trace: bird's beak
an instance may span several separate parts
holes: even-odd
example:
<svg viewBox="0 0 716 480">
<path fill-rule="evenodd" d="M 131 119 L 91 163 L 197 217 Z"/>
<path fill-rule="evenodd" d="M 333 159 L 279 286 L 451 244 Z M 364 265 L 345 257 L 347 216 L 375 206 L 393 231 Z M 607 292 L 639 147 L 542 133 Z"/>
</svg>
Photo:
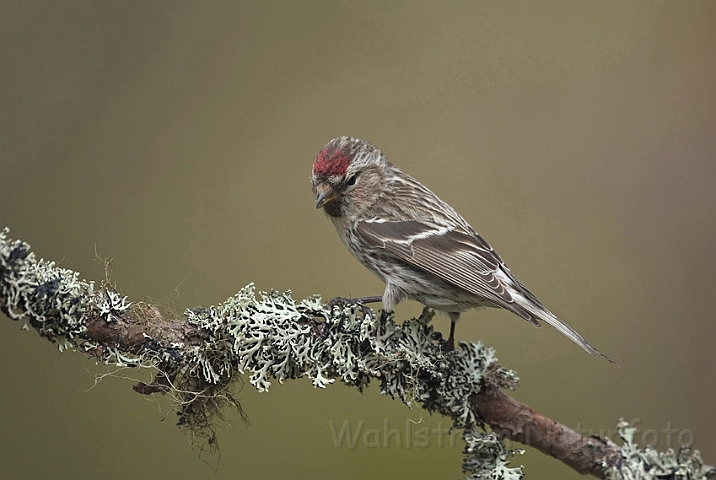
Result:
<svg viewBox="0 0 716 480">
<path fill-rule="evenodd" d="M 325 192 L 327 191 L 320 191 L 317 196 L 316 201 L 316 207 L 317 209 L 333 203 L 340 199 L 340 194 L 331 191 Z"/>
</svg>

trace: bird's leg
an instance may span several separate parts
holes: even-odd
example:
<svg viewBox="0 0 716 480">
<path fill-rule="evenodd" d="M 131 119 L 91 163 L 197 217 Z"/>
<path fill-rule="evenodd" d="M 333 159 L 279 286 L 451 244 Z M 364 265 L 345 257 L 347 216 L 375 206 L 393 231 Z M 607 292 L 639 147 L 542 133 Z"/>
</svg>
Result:
<svg viewBox="0 0 716 480">
<path fill-rule="evenodd" d="M 444 351 L 449 352 L 454 350 L 454 337 L 455 327 L 460 315 L 460 312 L 449 312 L 448 315 L 451 321 L 449 337 L 444 346 Z"/>
<path fill-rule="evenodd" d="M 455 325 L 456 325 L 454 321 L 451 321 L 450 332 L 449 337 L 444 346 L 444 350 L 445 352 L 449 352 L 454 350 L 454 335 Z"/>
</svg>

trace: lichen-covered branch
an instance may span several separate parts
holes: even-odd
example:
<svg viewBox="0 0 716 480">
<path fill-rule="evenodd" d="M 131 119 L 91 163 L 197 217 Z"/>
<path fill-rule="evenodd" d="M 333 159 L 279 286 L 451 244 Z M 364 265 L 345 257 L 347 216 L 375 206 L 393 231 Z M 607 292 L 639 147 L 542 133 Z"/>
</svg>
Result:
<svg viewBox="0 0 716 480">
<path fill-rule="evenodd" d="M 624 425 L 619 428 L 625 444 L 620 447 L 606 439 L 582 436 L 542 416 L 509 397 L 501 389 L 514 389 L 519 381 L 513 372 L 498 365 L 495 352 L 479 343 L 461 343 L 455 351 L 445 352 L 443 340 L 430 324 L 433 313 L 426 309 L 421 316 L 397 325 L 391 316 L 376 317 L 370 309 L 354 304 L 325 305 L 318 296 L 296 302 L 288 292 L 256 295 L 251 284 L 219 306 L 188 310 L 180 317 L 143 302 L 133 303 L 105 281 L 98 289 L 93 283 L 80 280 L 78 273 L 35 258 L 26 242 L 9 240 L 7 229 L 0 234 L 0 311 L 32 328 L 64 350 L 73 348 L 109 365 L 150 367 L 156 370 L 154 381 L 133 386 L 141 394 L 165 393 L 175 401 L 180 426 L 215 442 L 213 424 L 233 408 L 243 414 L 231 391 L 244 374 L 258 391 L 267 391 L 273 383 L 306 376 L 320 389 L 337 382 L 362 389 L 372 381 L 379 382 L 381 393 L 451 418 L 456 428 L 462 428 L 465 442 L 463 469 L 468 479 L 516 479 L 522 477 L 522 467 L 510 466 L 511 457 L 520 451 L 508 451 L 503 442 L 505 436 L 553 455 L 576 470 L 602 478 L 710 478 L 716 471 L 702 462 L 696 451 L 658 453 L 635 448 Z M 493 433 L 479 431 L 489 425 Z"/>
</svg>

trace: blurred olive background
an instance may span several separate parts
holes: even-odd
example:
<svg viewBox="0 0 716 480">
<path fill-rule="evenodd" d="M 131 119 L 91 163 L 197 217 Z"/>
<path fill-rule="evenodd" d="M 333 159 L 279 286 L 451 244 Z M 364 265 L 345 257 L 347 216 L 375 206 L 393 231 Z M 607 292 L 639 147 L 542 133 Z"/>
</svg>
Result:
<svg viewBox="0 0 716 480">
<path fill-rule="evenodd" d="M 493 245 L 523 282 L 552 310 L 620 364 L 621 369 L 591 357 L 548 326 L 538 331 L 512 314 L 495 310 L 467 313 L 456 331 L 460 340 L 484 340 L 523 380 L 515 397 L 568 426 L 611 433 L 620 415 L 640 428 L 637 440 L 676 446 L 679 438 L 694 442 L 709 462 L 716 462 L 715 370 L 716 246 L 716 3 L 712 2 L 259 2 L 1 2 L 0 7 L 0 225 L 32 245 L 36 253 L 99 282 L 105 274 L 93 254 L 114 259 L 114 280 L 131 299 L 170 303 L 177 309 L 219 303 L 251 281 L 261 290 L 291 289 L 296 297 L 381 294 L 383 285 L 346 252 L 328 220 L 314 208 L 308 177 L 317 151 L 334 136 L 351 135 L 371 140 L 394 162 L 449 202 Z M 316 391 L 306 379 L 275 386 L 260 395 L 249 385 L 236 392 L 251 420 L 247 428 L 236 414 L 219 432 L 220 465 L 191 447 L 164 399 L 153 402 L 131 391 L 132 380 L 107 378 L 92 389 L 95 376 L 108 371 L 77 353 L 63 353 L 2 315 L 0 327 L 0 478 L 460 478 L 461 446 L 431 433 L 428 448 L 406 447 L 405 426 L 437 428 L 447 421 L 381 396 L 375 384 L 363 394 L 339 385 Z M 531 478 L 578 478 L 578 474 L 536 451 L 517 458 Z M 331 423 L 339 430 L 344 423 L 378 431 L 381 448 L 369 448 L 376 433 L 352 448 L 334 446 Z M 383 443 L 386 424 L 400 430 L 401 446 Z M 397 313 L 406 318 L 420 311 L 420 305 L 406 302 Z M 435 325 L 445 332 L 449 322 L 438 317 Z M 147 378 L 140 372 L 124 372 L 129 378 Z"/>
</svg>

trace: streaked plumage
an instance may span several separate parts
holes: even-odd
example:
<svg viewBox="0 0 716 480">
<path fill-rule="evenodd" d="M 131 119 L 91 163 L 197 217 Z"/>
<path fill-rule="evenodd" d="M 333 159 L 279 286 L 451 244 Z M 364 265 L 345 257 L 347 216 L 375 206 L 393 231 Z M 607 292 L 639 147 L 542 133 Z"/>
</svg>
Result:
<svg viewBox="0 0 716 480">
<path fill-rule="evenodd" d="M 539 327 L 539 319 L 550 324 L 591 354 L 606 357 L 588 343 L 575 331 L 546 309 L 528 289 L 514 276 L 497 253 L 457 212 L 417 181 L 390 164 L 376 147 L 365 141 L 349 137 L 338 137 L 324 146 L 314 163 L 311 186 L 317 196 L 316 207 L 323 208 L 333 223 L 343 243 L 354 256 L 386 284 L 382 299 L 384 310 L 391 311 L 402 299 L 411 299 L 437 310 L 447 312 L 454 324 L 462 311 L 474 308 L 493 307 L 506 309 Z"/>
</svg>

